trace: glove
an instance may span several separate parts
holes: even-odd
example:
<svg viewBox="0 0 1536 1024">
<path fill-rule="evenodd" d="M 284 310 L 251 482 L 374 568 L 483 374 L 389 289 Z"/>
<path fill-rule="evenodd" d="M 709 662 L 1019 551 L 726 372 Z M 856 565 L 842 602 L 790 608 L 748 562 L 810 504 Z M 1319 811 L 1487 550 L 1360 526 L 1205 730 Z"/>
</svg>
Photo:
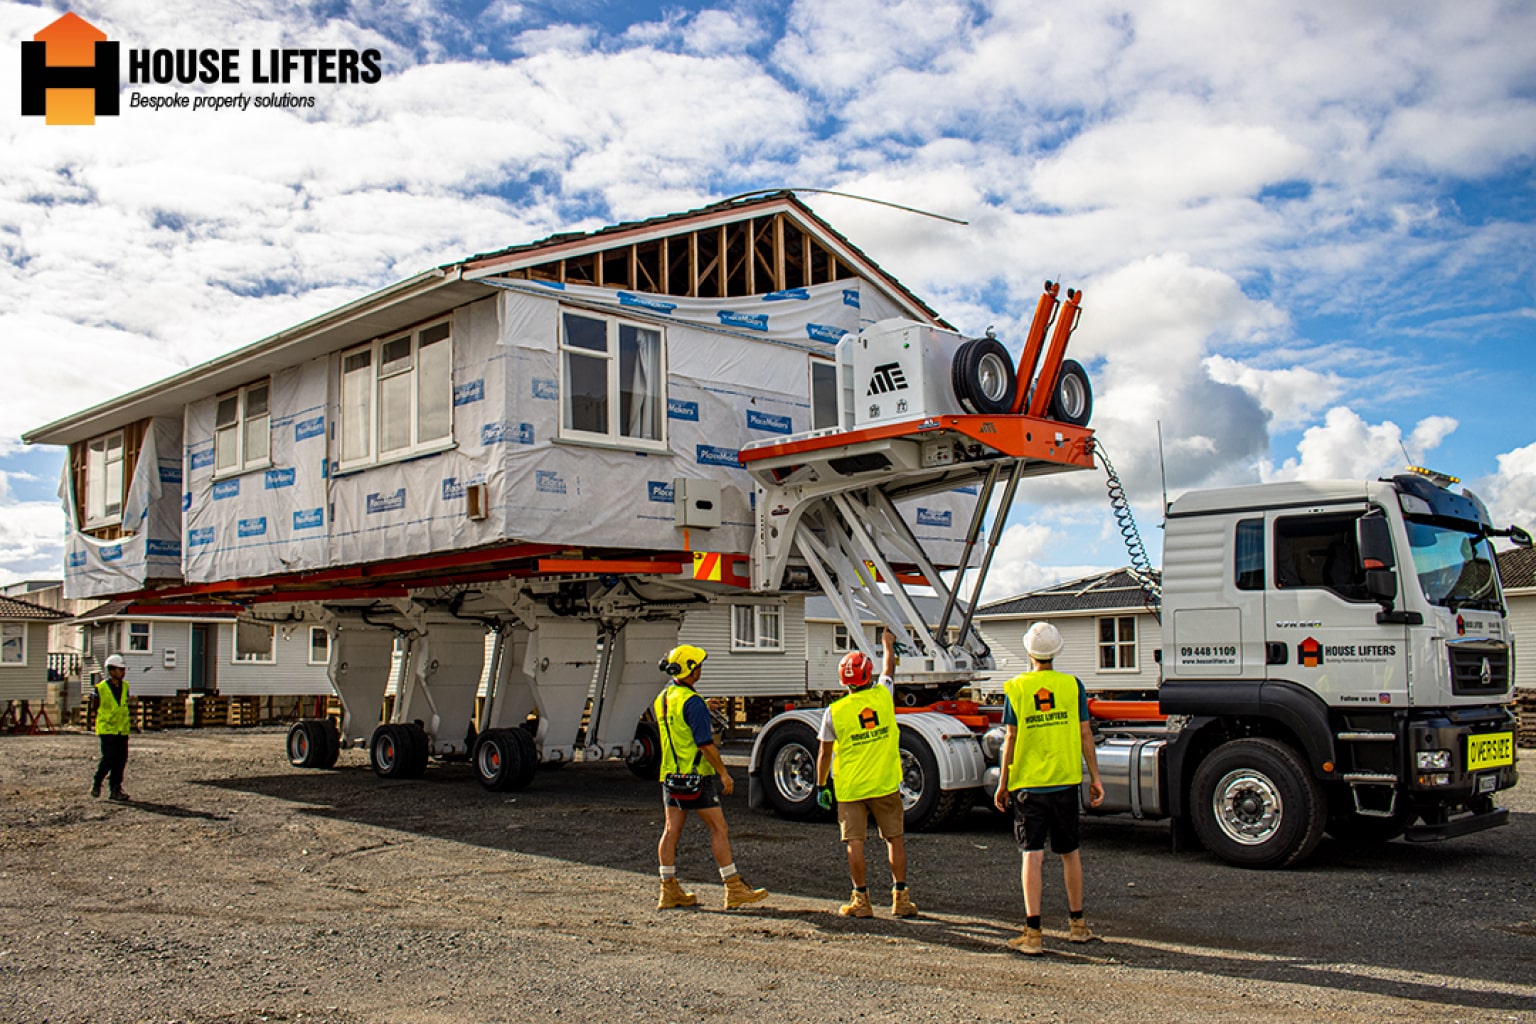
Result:
<svg viewBox="0 0 1536 1024">
<path fill-rule="evenodd" d="M 831 788 L 827 786 L 818 786 L 816 790 L 816 802 L 818 807 L 823 810 L 832 810 L 834 803 L 834 798 Z"/>
</svg>

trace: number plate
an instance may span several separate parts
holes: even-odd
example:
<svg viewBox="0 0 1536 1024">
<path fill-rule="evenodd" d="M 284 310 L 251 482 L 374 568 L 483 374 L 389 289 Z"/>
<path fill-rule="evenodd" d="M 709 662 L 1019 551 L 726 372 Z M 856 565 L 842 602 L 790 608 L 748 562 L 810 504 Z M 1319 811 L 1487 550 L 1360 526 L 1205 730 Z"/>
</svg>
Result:
<svg viewBox="0 0 1536 1024">
<path fill-rule="evenodd" d="M 1498 784 L 1498 776 L 1495 772 L 1477 776 L 1476 787 L 1476 792 L 1480 794 L 1496 792 Z"/>
<path fill-rule="evenodd" d="M 1514 733 L 1493 734 L 1471 735 L 1467 737 L 1466 770 L 1470 772 L 1490 768 L 1494 768 L 1512 764 L 1514 759 Z"/>
</svg>

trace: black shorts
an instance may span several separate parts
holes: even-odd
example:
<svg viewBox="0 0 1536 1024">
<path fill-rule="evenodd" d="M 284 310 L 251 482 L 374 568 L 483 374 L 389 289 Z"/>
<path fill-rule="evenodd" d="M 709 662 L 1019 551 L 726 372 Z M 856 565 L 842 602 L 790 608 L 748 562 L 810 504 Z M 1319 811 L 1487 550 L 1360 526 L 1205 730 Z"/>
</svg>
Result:
<svg viewBox="0 0 1536 1024">
<path fill-rule="evenodd" d="M 702 777 L 700 791 L 692 798 L 680 798 L 669 795 L 663 785 L 662 789 L 664 807 L 675 807 L 685 810 L 700 810 L 721 806 L 722 786 L 718 775 L 710 774 Z"/>
<path fill-rule="evenodd" d="M 1051 849 L 1059 855 L 1075 852 L 1080 846 L 1079 813 L 1079 798 L 1077 786 L 1054 792 L 1031 792 L 1021 789 L 1010 792 L 1013 812 L 1015 837 L 1023 851 L 1043 851 L 1048 837 Z"/>
</svg>

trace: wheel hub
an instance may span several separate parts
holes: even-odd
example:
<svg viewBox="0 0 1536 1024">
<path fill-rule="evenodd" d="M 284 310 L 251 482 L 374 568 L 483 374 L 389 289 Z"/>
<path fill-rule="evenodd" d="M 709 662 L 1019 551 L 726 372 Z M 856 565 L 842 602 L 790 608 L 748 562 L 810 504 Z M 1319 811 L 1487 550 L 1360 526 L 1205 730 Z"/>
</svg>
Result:
<svg viewBox="0 0 1536 1024">
<path fill-rule="evenodd" d="M 815 760 L 806 748 L 797 743 L 790 743 L 780 748 L 775 757 L 772 769 L 772 776 L 778 792 L 788 800 L 794 802 L 802 801 L 815 792 Z"/>
<path fill-rule="evenodd" d="M 1227 773 L 1218 783 L 1212 801 L 1216 822 L 1221 831 L 1234 842 L 1247 846 L 1259 845 L 1271 839 L 1279 828 L 1283 818 L 1283 807 L 1279 792 L 1273 781 L 1261 773 L 1250 769 L 1242 769 Z"/>
</svg>

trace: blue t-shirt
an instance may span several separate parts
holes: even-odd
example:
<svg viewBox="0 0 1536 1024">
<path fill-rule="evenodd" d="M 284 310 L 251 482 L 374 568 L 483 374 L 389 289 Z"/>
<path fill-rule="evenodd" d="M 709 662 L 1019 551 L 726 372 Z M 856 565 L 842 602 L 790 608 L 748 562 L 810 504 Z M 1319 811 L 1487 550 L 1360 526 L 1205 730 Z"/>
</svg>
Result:
<svg viewBox="0 0 1536 1024">
<path fill-rule="evenodd" d="M 1088 698 L 1086 688 L 1081 680 L 1077 680 L 1079 688 L 1079 713 L 1080 721 L 1085 722 L 1089 721 Z M 1003 726 L 1017 726 L 1017 721 L 1012 703 L 1005 700 L 1005 708 L 1002 722 Z M 1025 792 L 1042 793 L 1056 792 L 1077 788 L 1073 786 L 1053 786 L 1051 787 L 1025 787 Z"/>
<path fill-rule="evenodd" d="M 695 745 L 701 748 L 712 743 L 712 723 L 710 713 L 705 700 L 697 694 L 693 694 L 684 703 L 684 718 L 692 733 Z"/>
</svg>

